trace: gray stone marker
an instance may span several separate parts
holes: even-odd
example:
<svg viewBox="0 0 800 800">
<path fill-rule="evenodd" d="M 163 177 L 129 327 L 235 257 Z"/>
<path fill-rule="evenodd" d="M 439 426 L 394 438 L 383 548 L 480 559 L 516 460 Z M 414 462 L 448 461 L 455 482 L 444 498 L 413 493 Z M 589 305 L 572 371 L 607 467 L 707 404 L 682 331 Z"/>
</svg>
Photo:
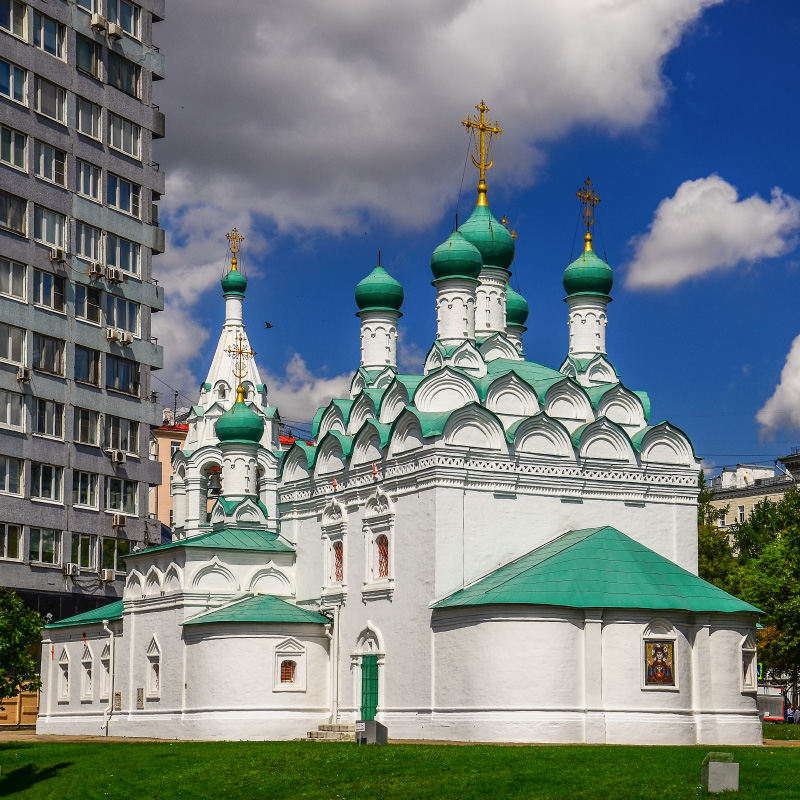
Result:
<svg viewBox="0 0 800 800">
<path fill-rule="evenodd" d="M 388 730 L 385 726 L 378 722 L 373 720 L 358 720 L 355 725 L 356 744 L 387 744 L 388 738 Z"/>
<path fill-rule="evenodd" d="M 727 791 L 739 791 L 739 764 L 733 761 L 733 754 L 722 752 L 710 752 L 703 761 L 701 777 L 702 783 L 709 793 L 717 793 Z"/>
</svg>

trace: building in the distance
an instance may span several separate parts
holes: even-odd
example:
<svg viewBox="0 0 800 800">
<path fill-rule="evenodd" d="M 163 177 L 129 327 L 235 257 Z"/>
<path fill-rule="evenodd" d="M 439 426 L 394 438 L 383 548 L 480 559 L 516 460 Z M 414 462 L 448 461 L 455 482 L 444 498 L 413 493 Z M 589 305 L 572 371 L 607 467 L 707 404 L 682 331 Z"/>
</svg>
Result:
<svg viewBox="0 0 800 800">
<path fill-rule="evenodd" d="M 761 465 L 745 464 L 738 464 L 734 467 L 724 467 L 721 473 L 708 481 L 708 488 L 715 493 L 711 502 L 712 506 L 725 512 L 718 522 L 719 527 L 726 528 L 736 523 L 744 522 L 758 503 L 765 499 L 775 502 L 779 501 L 789 489 L 796 485 L 797 476 L 783 470 Z M 792 457 L 788 456 L 775 460 L 786 464 Z M 800 456 L 795 456 L 795 460 L 800 464 Z"/>
<path fill-rule="evenodd" d="M 124 556 L 134 547 L 160 541 L 158 526 L 148 515 L 148 489 L 160 480 L 159 465 L 149 457 L 150 426 L 161 422 L 161 405 L 151 401 L 151 371 L 162 367 L 162 349 L 152 337 L 151 314 L 163 308 L 163 291 L 152 278 L 152 256 L 164 251 L 164 232 L 158 225 L 158 202 L 164 190 L 164 177 L 153 157 L 152 140 L 164 137 L 164 116 L 153 102 L 153 81 L 164 77 L 164 58 L 152 41 L 153 25 L 164 17 L 164 0 L 50 0 L 1 0 L 0 5 L 0 584 L 16 589 L 32 607 L 60 618 L 121 597 L 124 580 Z"/>
</svg>

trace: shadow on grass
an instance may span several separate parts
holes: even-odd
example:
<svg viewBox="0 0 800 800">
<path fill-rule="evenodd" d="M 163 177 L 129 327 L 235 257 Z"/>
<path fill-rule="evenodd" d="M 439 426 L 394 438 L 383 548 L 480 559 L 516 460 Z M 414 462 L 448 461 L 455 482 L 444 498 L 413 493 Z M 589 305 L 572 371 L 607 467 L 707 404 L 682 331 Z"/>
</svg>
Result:
<svg viewBox="0 0 800 800">
<path fill-rule="evenodd" d="M 34 785 L 43 781 L 57 776 L 59 771 L 72 765 L 70 761 L 42 768 L 30 764 L 17 768 L 0 778 L 0 797 L 9 796 L 28 789 Z"/>
</svg>

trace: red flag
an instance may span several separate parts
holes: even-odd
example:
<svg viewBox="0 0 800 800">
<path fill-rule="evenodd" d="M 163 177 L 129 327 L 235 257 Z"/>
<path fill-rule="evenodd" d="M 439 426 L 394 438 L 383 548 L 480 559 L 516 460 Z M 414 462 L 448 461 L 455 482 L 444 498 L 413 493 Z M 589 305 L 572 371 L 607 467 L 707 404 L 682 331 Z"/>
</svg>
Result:
<svg viewBox="0 0 800 800">
<path fill-rule="evenodd" d="M 373 476 L 376 477 L 377 477 L 377 473 L 376 464 L 374 461 L 372 466 L 373 470 Z"/>
<path fill-rule="evenodd" d="M 337 483 L 335 478 L 333 478 L 333 486 L 335 492 L 338 487 L 337 488 Z"/>
</svg>

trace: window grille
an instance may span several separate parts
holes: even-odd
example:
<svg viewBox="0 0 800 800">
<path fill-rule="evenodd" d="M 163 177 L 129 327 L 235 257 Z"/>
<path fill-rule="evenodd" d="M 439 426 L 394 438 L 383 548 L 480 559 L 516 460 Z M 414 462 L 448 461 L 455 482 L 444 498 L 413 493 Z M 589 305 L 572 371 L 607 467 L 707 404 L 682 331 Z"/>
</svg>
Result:
<svg viewBox="0 0 800 800">
<path fill-rule="evenodd" d="M 376 542 L 378 558 L 378 577 L 383 578 L 388 577 L 389 573 L 389 545 L 387 537 L 384 534 L 377 537 Z"/>
<path fill-rule="evenodd" d="M 285 660 L 281 662 L 281 683 L 294 683 L 296 678 L 296 662 L 289 660 Z"/>
</svg>

